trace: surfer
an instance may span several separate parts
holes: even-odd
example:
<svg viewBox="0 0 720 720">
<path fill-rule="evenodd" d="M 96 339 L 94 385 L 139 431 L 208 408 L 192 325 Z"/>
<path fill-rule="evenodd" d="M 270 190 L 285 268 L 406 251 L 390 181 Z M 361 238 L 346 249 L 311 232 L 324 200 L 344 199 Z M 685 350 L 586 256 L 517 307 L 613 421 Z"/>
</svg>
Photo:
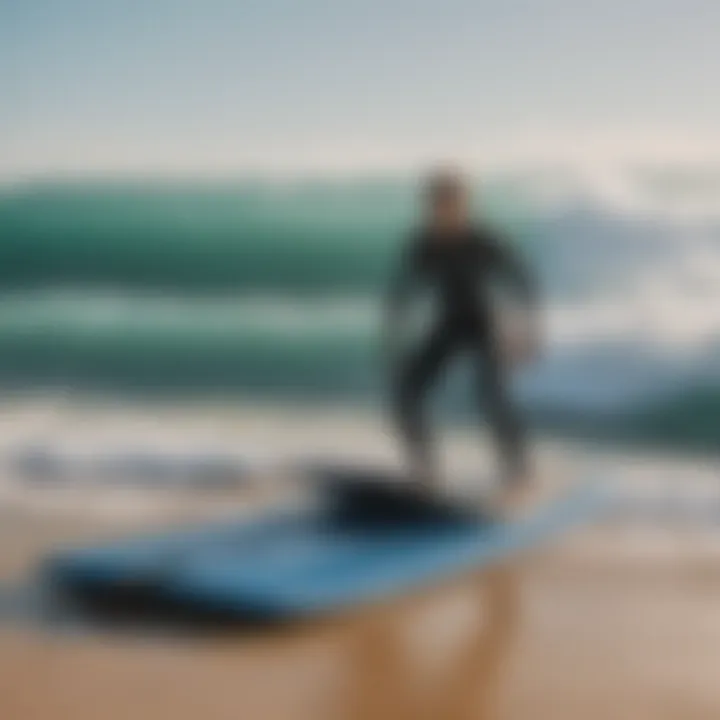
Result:
<svg viewBox="0 0 720 720">
<path fill-rule="evenodd" d="M 524 433 L 518 411 L 510 397 L 508 380 L 512 367 L 531 360 L 537 351 L 537 325 L 534 321 L 537 295 L 535 283 L 527 268 L 503 237 L 485 221 L 475 222 L 471 216 L 467 183 L 462 175 L 452 170 L 440 170 L 429 176 L 424 189 L 425 217 L 421 226 L 411 234 L 392 280 L 384 327 L 386 348 L 392 359 L 394 409 L 400 431 L 408 451 L 412 475 L 424 488 L 431 488 L 438 478 L 423 410 L 426 397 L 440 374 L 451 360 L 461 354 L 469 353 L 477 372 L 477 393 L 480 406 L 486 409 L 501 461 L 502 496 L 511 504 L 524 495 L 529 483 Z M 435 316 L 432 326 L 412 348 L 401 356 L 398 346 L 407 322 L 406 309 L 415 289 L 431 290 Z M 494 283 L 501 283 L 523 307 L 523 317 L 530 320 L 520 335 L 510 338 L 503 332 L 493 297 Z"/>
</svg>

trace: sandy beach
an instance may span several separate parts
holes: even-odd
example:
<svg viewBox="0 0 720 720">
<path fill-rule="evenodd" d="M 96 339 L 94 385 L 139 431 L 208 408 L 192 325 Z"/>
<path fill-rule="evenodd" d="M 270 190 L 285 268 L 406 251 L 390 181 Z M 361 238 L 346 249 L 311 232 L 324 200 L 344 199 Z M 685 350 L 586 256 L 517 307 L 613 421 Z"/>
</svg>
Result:
<svg viewBox="0 0 720 720">
<path fill-rule="evenodd" d="M 720 720 L 720 1 L 317 2 L 0 0 L 0 720 Z M 498 488 L 527 474 L 532 484 L 519 520 Z"/>
<path fill-rule="evenodd" d="M 635 515 L 610 518 L 509 563 L 425 592 L 321 622 L 269 633 L 168 633 L 122 632 L 106 627 L 58 629 L 38 621 L 20 594 L 44 554 L 68 543 L 85 542 L 258 504 L 258 488 L 220 493 L 162 490 L 28 488 L 5 471 L 0 508 L 0 584 L 6 609 L 0 624 L 0 717 L 12 720 L 150 718 L 256 718 L 264 720 L 406 718 L 503 720 L 548 719 L 709 720 L 719 717 L 720 616 L 716 601 L 720 587 L 720 544 L 713 526 L 685 521 L 662 523 Z M 261 456 L 292 457 L 300 453 L 391 461 L 392 439 L 367 416 L 274 409 L 241 412 L 212 408 L 142 410 L 77 406 L 54 402 L 7 409 L 2 416 L 4 456 L 29 442 L 80 452 L 138 445 L 172 448 L 237 446 L 237 438 Z M 672 460 L 658 456 L 609 455 L 549 442 L 541 444 L 539 458 L 548 467 L 593 468 L 621 479 L 622 490 L 651 497 L 682 482 L 688 496 L 711 492 L 716 473 L 708 461 Z M 459 466 L 478 460 L 476 442 L 461 431 L 448 440 L 448 453 Z"/>
</svg>

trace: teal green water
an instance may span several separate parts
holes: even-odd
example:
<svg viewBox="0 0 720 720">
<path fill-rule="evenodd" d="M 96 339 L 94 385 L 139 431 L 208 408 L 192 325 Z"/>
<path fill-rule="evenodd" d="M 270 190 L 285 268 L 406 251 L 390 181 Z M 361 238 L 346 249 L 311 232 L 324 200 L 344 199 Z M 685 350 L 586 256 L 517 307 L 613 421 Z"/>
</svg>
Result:
<svg viewBox="0 0 720 720">
<path fill-rule="evenodd" d="M 399 237 L 413 221 L 415 204 L 412 185 L 374 181 L 358 182 L 336 186 L 330 183 L 193 185 L 167 187 L 150 185 L 42 186 L 0 196 L 0 288 L 58 285 L 114 286 L 180 293 L 350 293 L 374 291 L 384 279 Z M 512 206 L 521 202 L 499 187 L 487 205 L 503 216 L 513 215 Z"/>
<path fill-rule="evenodd" d="M 0 203 L 0 385 L 19 389 L 59 388 L 141 395 L 166 392 L 176 396 L 196 394 L 381 402 L 386 382 L 377 345 L 381 295 L 402 238 L 418 219 L 414 185 L 396 180 L 366 180 L 159 184 L 155 183 L 36 184 L 4 191 Z M 598 382 L 631 387 L 635 348 L 627 348 L 628 363 L 603 364 L 599 358 L 618 341 L 600 337 L 576 356 L 572 344 L 556 348 L 522 400 L 532 416 L 563 431 L 616 436 L 702 447 L 713 446 L 720 417 L 720 372 L 698 375 L 691 367 L 668 368 L 665 357 L 638 378 L 655 382 L 645 394 L 630 394 L 600 411 L 596 403 Z M 564 214 L 544 212 L 523 188 L 501 181 L 484 185 L 478 199 L 492 220 L 507 230 L 542 276 L 547 305 L 601 296 L 612 308 L 614 287 L 634 261 L 647 257 L 647 238 L 664 230 L 659 220 L 626 222 L 611 212 L 576 208 Z M 467 392 L 451 389 L 447 406 L 457 413 L 467 412 Z M 669 238 L 680 248 L 687 237 Z"/>
</svg>

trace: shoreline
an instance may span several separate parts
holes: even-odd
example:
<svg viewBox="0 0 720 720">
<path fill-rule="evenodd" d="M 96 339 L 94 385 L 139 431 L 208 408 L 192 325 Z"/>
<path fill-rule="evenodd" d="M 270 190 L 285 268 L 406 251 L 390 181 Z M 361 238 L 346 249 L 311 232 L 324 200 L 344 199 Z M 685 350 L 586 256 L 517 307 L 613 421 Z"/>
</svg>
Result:
<svg viewBox="0 0 720 720">
<path fill-rule="evenodd" d="M 719 586 L 720 533 L 717 528 L 665 526 L 615 518 L 578 530 L 520 559 L 470 575 L 426 594 L 413 594 L 381 608 L 368 608 L 296 633 L 292 628 L 268 636 L 246 637 L 228 631 L 217 636 L 118 632 L 98 626 L 55 630 L 34 620 L 21 595 L 0 621 L 0 716 L 21 720 L 50 720 L 60 715 L 82 720 L 124 720 L 128 717 L 230 720 L 242 717 L 278 720 L 395 720 L 416 718 L 524 720 L 531 716 L 551 720 L 625 720 L 714 720 L 720 712 L 720 697 L 714 671 L 720 663 L 720 619 L 715 600 Z M 292 460 L 311 456 L 355 462 L 398 463 L 394 438 L 372 413 L 219 405 L 190 408 L 39 401 L 0 410 L 0 458 L 23 444 L 41 442 L 79 455 L 142 447 L 160 449 L 174 458 L 193 449 L 221 453 L 242 446 Z M 43 556 L 62 547 L 152 531 L 168 525 L 257 510 L 268 498 L 245 491 L 194 492 L 153 488 L 136 491 L 102 485 L 71 490 L 20 487 L 6 472 L 0 472 L 0 591 L 25 587 Z M 717 486 L 717 471 L 705 463 L 621 453 L 605 454 L 543 439 L 536 449 L 544 465 L 566 473 L 593 470 L 608 477 L 614 488 L 656 494 L 669 486 L 700 495 Z M 469 429 L 447 433 L 444 444 L 456 473 L 491 466 L 488 450 Z"/>
<path fill-rule="evenodd" d="M 309 413 L 315 416 L 325 415 L 329 418 L 359 417 L 367 423 L 392 429 L 388 411 L 376 397 L 365 401 L 357 397 L 313 397 L 304 395 L 277 397 L 263 393 L 256 395 L 241 392 L 228 394 L 200 392 L 177 395 L 161 392 L 147 394 L 144 388 L 122 394 L 87 391 L 25 391 L 5 390 L 5 407 L 0 413 L 0 425 L 3 416 L 14 411 L 23 414 L 34 407 L 42 412 L 51 413 L 91 411 L 145 415 L 157 412 L 166 417 L 173 411 L 217 416 L 230 419 L 239 417 L 249 412 L 265 416 L 283 414 L 301 419 Z M 532 442 L 565 446 L 599 454 L 655 457 L 659 459 L 715 462 L 720 460 L 720 446 L 711 447 L 708 442 L 660 437 L 654 438 L 631 433 L 613 433 L 604 428 L 594 431 L 535 421 L 529 421 L 529 435 Z M 434 420 L 437 437 L 459 434 L 485 436 L 484 421 L 475 419 L 468 411 L 455 416 L 438 411 Z"/>
</svg>

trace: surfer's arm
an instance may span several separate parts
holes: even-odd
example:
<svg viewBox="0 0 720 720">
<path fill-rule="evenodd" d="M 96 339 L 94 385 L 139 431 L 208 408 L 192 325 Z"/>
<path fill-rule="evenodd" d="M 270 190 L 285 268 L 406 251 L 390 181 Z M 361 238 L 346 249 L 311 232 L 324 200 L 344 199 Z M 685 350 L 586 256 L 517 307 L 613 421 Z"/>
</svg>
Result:
<svg viewBox="0 0 720 720">
<path fill-rule="evenodd" d="M 513 299 L 522 305 L 524 320 L 524 350 L 519 354 L 531 356 L 537 354 L 541 344 L 540 302 L 538 281 L 525 260 L 513 247 L 509 241 L 502 237 L 497 237 L 492 244 L 493 264 L 500 283 L 508 289 Z"/>
<path fill-rule="evenodd" d="M 539 303 L 539 294 L 537 280 L 525 261 L 505 238 L 498 237 L 492 244 L 493 261 L 499 280 L 505 285 L 509 287 L 515 298 L 521 301 L 529 309 L 535 309 Z"/>
</svg>

